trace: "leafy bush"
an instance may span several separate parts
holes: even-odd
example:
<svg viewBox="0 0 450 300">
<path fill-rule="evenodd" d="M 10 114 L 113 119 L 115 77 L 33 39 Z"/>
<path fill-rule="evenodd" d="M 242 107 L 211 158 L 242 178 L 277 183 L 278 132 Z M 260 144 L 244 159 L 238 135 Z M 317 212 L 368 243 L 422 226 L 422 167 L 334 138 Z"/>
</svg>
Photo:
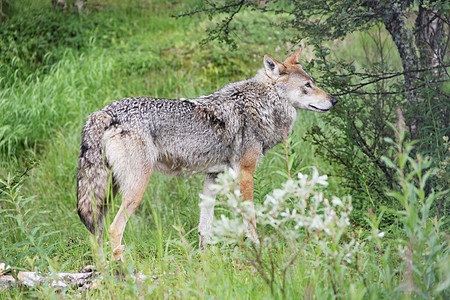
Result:
<svg viewBox="0 0 450 300">
<path fill-rule="evenodd" d="M 376 84 L 370 84 L 366 87 L 359 89 L 359 94 L 346 94 L 348 90 L 361 85 L 366 81 L 372 81 L 369 74 L 373 72 L 383 73 L 388 71 L 387 66 L 378 58 L 392 59 L 387 51 L 389 47 L 386 37 L 381 37 L 368 47 L 360 47 L 365 51 L 361 54 L 366 58 L 366 65 L 359 67 L 358 72 L 354 63 L 342 60 L 334 61 L 329 58 L 331 50 L 324 46 L 317 47 L 316 58 L 307 64 L 306 68 L 314 70 L 317 74 L 317 81 L 328 88 L 332 94 L 341 94 L 339 104 L 334 108 L 332 113 L 325 115 L 323 119 L 327 125 L 325 129 L 316 125 L 308 129 L 307 139 L 317 146 L 316 152 L 326 160 L 334 163 L 336 167 L 332 175 L 340 177 L 342 186 L 348 187 L 353 196 L 355 209 L 352 214 L 353 220 L 360 226 L 368 226 L 363 215 L 370 210 L 376 212 L 383 206 L 394 209 L 398 207 L 385 193 L 386 188 L 393 188 L 395 184 L 393 173 L 380 158 L 384 155 L 393 155 L 383 137 L 393 135 L 393 131 L 387 124 L 396 120 L 396 108 L 405 104 L 405 100 L 395 92 L 399 84 L 398 78 L 383 80 Z M 383 226 L 389 226 L 395 218 L 390 214 L 386 214 L 383 218 Z"/>
<path fill-rule="evenodd" d="M 215 221 L 210 235 L 212 243 L 223 242 L 227 244 L 238 244 L 245 252 L 246 257 L 270 287 L 273 296 L 281 295 L 286 298 L 286 282 L 289 268 L 293 266 L 297 256 L 304 252 L 308 243 L 312 243 L 328 254 L 332 254 L 328 248 L 328 241 L 339 245 L 346 227 L 350 225 L 349 214 L 352 208 L 349 196 L 341 200 L 334 196 L 331 201 L 324 198 L 322 192 L 318 191 L 316 186 L 328 186 L 327 176 L 319 176 L 315 168 L 310 178 L 306 175 L 299 173 L 298 180 L 290 179 L 283 184 L 281 189 L 275 189 L 271 194 L 267 196 L 263 204 L 253 209 L 249 202 L 241 201 L 239 194 L 238 175 L 231 170 L 218 176 L 217 184 L 212 187 L 217 193 L 226 199 L 219 202 L 229 210 L 229 216 L 221 215 L 220 219 Z M 244 239 L 247 228 L 241 219 L 249 219 L 255 214 L 259 225 L 268 233 L 260 237 L 256 245 L 250 243 Z M 338 254 L 334 253 L 332 257 L 349 258 L 352 244 L 341 248 Z M 215 201 L 204 196 L 201 205 L 210 205 Z M 281 261 L 274 253 L 283 253 Z"/>
<path fill-rule="evenodd" d="M 382 243 L 387 233 L 379 230 L 380 221 L 384 212 L 365 214 L 371 229 L 368 234 L 351 230 L 349 217 L 352 207 L 349 196 L 341 199 L 333 196 L 330 202 L 317 187 L 327 185 L 327 175 L 319 176 L 315 168 L 310 176 L 299 173 L 297 180 L 289 179 L 280 188 L 273 191 L 262 204 L 254 209 L 239 197 L 238 175 L 231 171 L 219 177 L 218 182 L 213 188 L 221 197 L 220 204 L 225 207 L 227 212 L 214 222 L 210 235 L 212 243 L 222 243 L 222 247 L 235 243 L 242 249 L 244 258 L 253 265 L 263 280 L 270 288 L 273 296 L 286 298 L 289 294 L 286 284 L 293 269 L 298 268 L 296 261 L 301 260 L 313 274 L 320 273 L 320 280 L 312 274 L 310 284 L 316 295 L 341 298 L 386 296 L 393 298 L 412 295 L 425 298 L 448 298 L 450 283 L 447 263 L 449 259 L 447 236 L 442 230 L 443 222 L 429 216 L 431 207 L 442 194 L 425 192 L 426 182 L 434 171 L 431 167 L 431 160 L 420 156 L 412 157 L 413 142 L 406 142 L 404 127 L 396 131 L 397 141 L 386 139 L 395 157 L 394 161 L 384 156 L 383 160 L 387 166 L 393 169 L 398 188 L 391 190 L 387 193 L 392 200 L 396 200 L 401 210 L 391 212 L 395 216 L 401 232 L 401 238 Z M 257 244 L 243 240 L 247 229 L 241 219 L 249 219 L 252 214 L 256 214 L 261 235 Z M 211 205 L 213 200 L 203 197 L 202 205 Z M 376 252 L 371 255 L 371 248 Z"/>
</svg>

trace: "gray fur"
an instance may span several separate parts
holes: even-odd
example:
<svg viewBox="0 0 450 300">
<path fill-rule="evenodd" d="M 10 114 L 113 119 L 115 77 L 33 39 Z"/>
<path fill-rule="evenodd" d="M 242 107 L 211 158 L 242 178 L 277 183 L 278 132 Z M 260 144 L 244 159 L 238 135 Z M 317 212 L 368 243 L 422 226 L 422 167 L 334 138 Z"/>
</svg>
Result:
<svg viewBox="0 0 450 300">
<path fill-rule="evenodd" d="M 313 105 L 297 106 L 298 99 L 291 99 L 294 94 L 298 97 L 300 87 L 293 86 L 293 82 L 312 81 L 308 75 L 299 77 L 301 72 L 289 72 L 283 65 L 267 55 L 264 60 L 265 68 L 260 70 L 253 78 L 228 84 L 212 94 L 192 99 L 169 100 L 142 97 L 121 99 L 90 115 L 84 125 L 81 144 L 81 152 L 78 163 L 78 212 L 81 219 L 92 234 L 97 226 L 100 237 L 103 229 L 103 216 L 107 211 L 106 200 L 108 182 L 112 171 L 113 183 L 117 184 L 124 192 L 135 189 L 137 180 L 144 174 L 157 171 L 170 175 L 184 176 L 199 173 L 215 174 L 230 168 L 238 170 L 240 161 L 246 150 L 256 145 L 263 153 L 283 140 L 286 131 L 290 133 L 297 115 L 296 108 L 327 110 L 336 102 L 327 94 L 319 90 L 327 99 L 320 99 Z M 91 208 L 95 198 L 96 209 Z"/>
<path fill-rule="evenodd" d="M 99 112 L 95 112 L 89 116 L 84 126 L 82 134 L 81 151 L 78 163 L 79 169 L 77 177 L 78 200 L 77 198 L 78 213 L 82 221 L 91 233 L 95 235 L 95 219 L 98 219 L 98 230 L 102 233 L 103 225 L 103 214 L 106 213 L 107 207 L 105 203 L 107 191 L 108 178 L 110 173 L 108 168 L 103 159 L 103 149 L 102 140 L 105 130 L 111 125 L 111 119 L 110 115 Z M 97 207 L 95 211 L 91 207 L 95 203 Z"/>
</svg>

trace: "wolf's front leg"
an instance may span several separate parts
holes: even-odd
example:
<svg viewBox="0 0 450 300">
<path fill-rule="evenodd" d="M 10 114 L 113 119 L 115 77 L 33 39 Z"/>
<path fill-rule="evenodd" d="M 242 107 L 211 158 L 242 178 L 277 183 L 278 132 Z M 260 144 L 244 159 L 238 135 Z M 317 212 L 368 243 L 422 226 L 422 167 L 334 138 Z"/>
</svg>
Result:
<svg viewBox="0 0 450 300">
<path fill-rule="evenodd" d="M 259 244 L 259 238 L 257 233 L 255 213 L 254 212 L 254 188 L 253 177 L 257 162 L 261 152 L 261 147 L 257 145 L 248 148 L 241 159 L 239 167 L 241 179 L 240 180 L 240 191 L 243 197 L 243 201 L 250 201 L 251 211 L 249 218 L 244 218 L 244 223 L 247 229 L 246 237 L 250 239 L 255 243 Z"/>
<path fill-rule="evenodd" d="M 198 235 L 199 233 L 199 245 L 200 249 L 204 249 L 209 242 L 209 235 L 212 227 L 212 223 L 214 216 L 214 202 L 210 203 L 207 203 L 200 205 L 200 217 Z M 217 194 L 211 189 L 211 185 L 215 183 L 215 179 L 217 178 L 217 174 L 206 174 L 204 185 L 204 189 L 203 194 L 204 196 L 215 200 Z"/>
<path fill-rule="evenodd" d="M 248 219 L 244 217 L 243 221 L 246 228 L 247 229 L 246 238 L 248 238 L 252 241 L 258 244 L 259 242 L 259 238 L 257 233 L 256 220 L 254 209 L 254 201 L 253 197 L 254 191 L 253 176 L 253 172 L 247 172 L 243 171 L 241 175 L 240 185 L 240 189 L 243 196 L 243 201 L 250 201 L 250 208 L 251 212 Z"/>
</svg>

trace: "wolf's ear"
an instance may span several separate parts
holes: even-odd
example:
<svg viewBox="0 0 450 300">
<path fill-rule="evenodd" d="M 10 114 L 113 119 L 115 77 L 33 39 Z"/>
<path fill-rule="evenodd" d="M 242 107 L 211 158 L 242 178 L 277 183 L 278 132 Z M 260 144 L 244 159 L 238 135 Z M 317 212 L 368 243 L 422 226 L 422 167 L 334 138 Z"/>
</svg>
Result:
<svg viewBox="0 0 450 300">
<path fill-rule="evenodd" d="M 284 65 L 269 55 L 267 53 L 264 57 L 264 61 L 265 71 L 268 76 L 274 80 L 278 79 L 283 72 L 285 72 L 286 68 Z"/>
<path fill-rule="evenodd" d="M 285 60 L 284 64 L 297 64 L 299 63 L 299 59 L 298 61 L 301 51 L 302 53 L 302 48 L 300 48 L 292 54 Z"/>
</svg>

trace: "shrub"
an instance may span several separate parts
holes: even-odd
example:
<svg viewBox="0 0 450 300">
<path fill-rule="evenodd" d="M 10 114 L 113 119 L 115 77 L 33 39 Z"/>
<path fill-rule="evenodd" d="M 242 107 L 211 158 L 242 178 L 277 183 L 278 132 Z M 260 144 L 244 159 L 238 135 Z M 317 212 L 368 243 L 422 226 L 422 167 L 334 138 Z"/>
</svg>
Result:
<svg viewBox="0 0 450 300">
<path fill-rule="evenodd" d="M 310 176 L 299 173 L 296 179 L 288 179 L 283 185 L 265 198 L 264 202 L 253 210 L 248 202 L 242 201 L 239 195 L 238 175 L 231 171 L 218 177 L 217 184 L 213 188 L 220 196 L 219 204 L 225 207 L 227 212 L 214 222 L 210 235 L 212 243 L 222 243 L 222 248 L 235 243 L 242 249 L 244 258 L 252 264 L 265 283 L 270 287 L 273 296 L 287 298 L 289 293 L 285 284 L 292 281 L 293 270 L 302 268 L 296 262 L 301 256 L 303 267 L 308 270 L 309 286 L 320 296 L 341 298 L 385 296 L 389 298 L 404 296 L 416 296 L 426 298 L 448 298 L 450 283 L 447 264 L 449 259 L 447 236 L 442 230 L 443 221 L 430 217 L 430 209 L 442 193 L 425 191 L 426 183 L 433 172 L 431 158 L 412 157 L 413 143 L 405 141 L 405 130 L 391 127 L 398 137 L 396 143 L 391 139 L 386 139 L 395 157 L 395 161 L 384 156 L 383 161 L 392 169 L 397 185 L 386 194 L 401 207 L 398 211 L 387 210 L 376 213 L 371 212 L 365 215 L 371 229 L 367 232 L 351 229 L 349 217 L 352 208 L 350 197 L 339 198 L 332 195 L 331 201 L 323 196 L 320 186 L 327 186 L 327 175 L 320 176 L 315 168 Z M 246 228 L 241 219 L 249 219 L 252 214 L 256 214 L 261 236 L 257 244 L 244 240 Z M 381 232 L 379 228 L 384 211 L 389 211 L 394 217 L 400 231 Z M 211 205 L 213 200 L 203 197 L 202 205 Z M 382 241 L 388 233 L 392 236 L 387 244 Z"/>
</svg>

